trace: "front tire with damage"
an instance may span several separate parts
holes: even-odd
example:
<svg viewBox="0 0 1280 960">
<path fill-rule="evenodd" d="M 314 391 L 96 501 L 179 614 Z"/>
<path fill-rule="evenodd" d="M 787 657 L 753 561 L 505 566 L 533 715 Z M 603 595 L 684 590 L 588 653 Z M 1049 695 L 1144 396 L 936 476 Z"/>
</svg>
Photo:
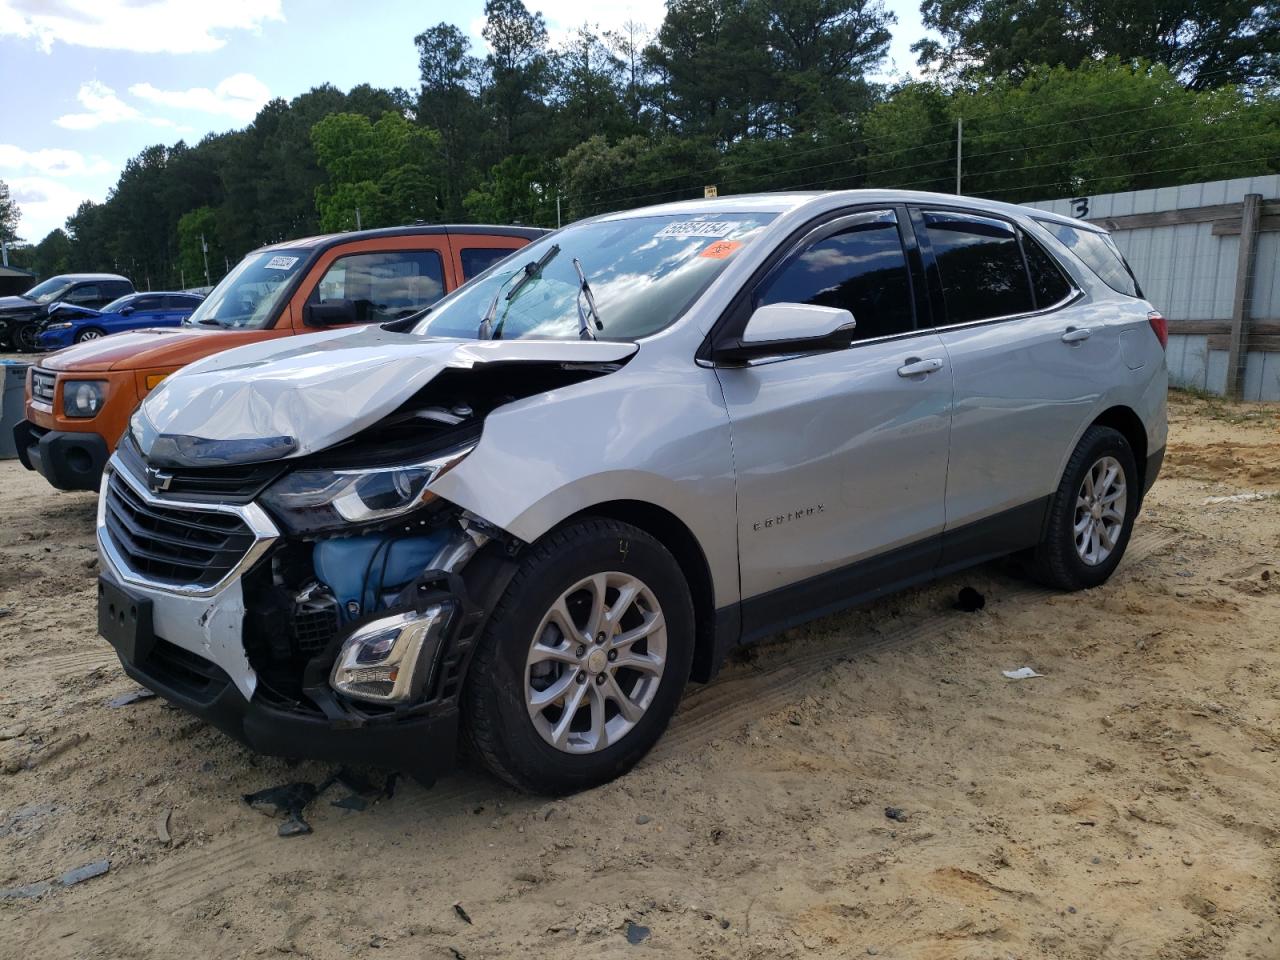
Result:
<svg viewBox="0 0 1280 960">
<path fill-rule="evenodd" d="M 475 752 L 496 775 L 524 791 L 555 795 L 586 789 L 621 776 L 639 761 L 660 737 L 677 707 L 693 658 L 694 622 L 691 594 L 677 562 L 662 544 L 640 529 L 612 519 L 584 518 L 555 529 L 525 551 L 518 569 L 489 618 L 472 662 L 464 700 L 464 728 Z"/>
</svg>

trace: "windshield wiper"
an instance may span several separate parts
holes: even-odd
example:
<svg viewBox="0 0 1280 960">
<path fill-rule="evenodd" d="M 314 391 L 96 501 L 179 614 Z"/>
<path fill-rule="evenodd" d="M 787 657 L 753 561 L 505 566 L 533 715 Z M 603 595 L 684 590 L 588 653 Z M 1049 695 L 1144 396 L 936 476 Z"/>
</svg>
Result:
<svg viewBox="0 0 1280 960">
<path fill-rule="evenodd" d="M 496 339 L 500 336 L 505 317 L 494 327 L 493 322 L 502 292 L 512 279 L 518 277 L 515 283 L 507 293 L 505 299 L 509 304 L 525 285 L 541 273 L 545 267 L 560 251 L 559 244 L 554 244 L 537 260 L 526 263 L 521 272 L 510 276 L 496 291 L 480 324 L 477 335 L 479 339 Z"/>
<path fill-rule="evenodd" d="M 590 286 L 579 259 L 575 258 L 571 261 L 578 275 L 580 282 L 577 304 L 579 319 L 579 339 L 584 340 L 597 340 L 595 330 L 603 330 L 603 325 L 598 312 Z M 587 311 L 583 310 L 582 304 L 584 297 L 587 304 Z M 594 331 L 588 318 L 588 313 L 595 326 Z"/>
</svg>

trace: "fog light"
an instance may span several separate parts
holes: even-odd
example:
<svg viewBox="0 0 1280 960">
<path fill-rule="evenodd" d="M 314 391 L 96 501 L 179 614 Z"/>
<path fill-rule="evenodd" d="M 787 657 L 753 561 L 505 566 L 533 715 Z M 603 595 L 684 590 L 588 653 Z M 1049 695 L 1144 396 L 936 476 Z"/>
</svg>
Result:
<svg viewBox="0 0 1280 960">
<path fill-rule="evenodd" d="M 439 643 L 452 613 L 452 604 L 434 604 L 421 612 L 411 611 L 395 614 L 360 626 L 342 645 L 331 673 L 330 684 L 335 691 L 356 699 L 381 703 L 410 701 L 421 696 L 430 681 Z"/>
</svg>

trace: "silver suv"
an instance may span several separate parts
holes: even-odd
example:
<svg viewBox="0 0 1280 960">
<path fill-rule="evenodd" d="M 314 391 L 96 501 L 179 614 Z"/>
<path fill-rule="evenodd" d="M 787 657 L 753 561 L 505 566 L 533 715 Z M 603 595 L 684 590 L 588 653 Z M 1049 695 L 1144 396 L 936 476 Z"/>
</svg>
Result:
<svg viewBox="0 0 1280 960">
<path fill-rule="evenodd" d="M 1105 233 L 1079 221 L 1005 204 L 935 194 L 857 191 L 749 196 L 654 207 L 578 222 L 517 252 L 420 315 L 383 325 L 254 344 L 205 358 L 170 377 L 145 400 L 108 469 L 99 507 L 100 627 L 131 676 L 263 752 L 397 766 L 428 782 L 453 763 L 460 733 L 497 775 L 526 790 L 562 794 L 626 772 L 661 736 L 688 680 L 710 681 L 729 650 L 802 622 L 1001 555 L 1019 553 L 1039 580 L 1069 591 L 1099 585 L 1116 569 L 1166 444 L 1166 329 Z"/>
</svg>

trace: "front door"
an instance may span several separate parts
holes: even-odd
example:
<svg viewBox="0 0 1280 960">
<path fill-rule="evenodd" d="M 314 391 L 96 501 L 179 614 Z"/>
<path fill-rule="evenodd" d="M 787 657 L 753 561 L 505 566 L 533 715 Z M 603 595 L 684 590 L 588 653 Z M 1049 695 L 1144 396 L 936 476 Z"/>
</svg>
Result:
<svg viewBox="0 0 1280 960">
<path fill-rule="evenodd" d="M 939 335 L 917 324 L 909 272 L 895 211 L 885 208 L 842 216 L 810 233 L 753 291 L 751 309 L 771 303 L 804 303 L 849 309 L 857 324 L 854 344 L 846 350 L 792 357 L 718 370 L 731 421 L 738 504 L 738 528 L 744 640 L 820 611 L 837 608 L 911 578 L 927 576 L 936 564 L 942 528 L 952 392 L 950 371 Z"/>
</svg>

